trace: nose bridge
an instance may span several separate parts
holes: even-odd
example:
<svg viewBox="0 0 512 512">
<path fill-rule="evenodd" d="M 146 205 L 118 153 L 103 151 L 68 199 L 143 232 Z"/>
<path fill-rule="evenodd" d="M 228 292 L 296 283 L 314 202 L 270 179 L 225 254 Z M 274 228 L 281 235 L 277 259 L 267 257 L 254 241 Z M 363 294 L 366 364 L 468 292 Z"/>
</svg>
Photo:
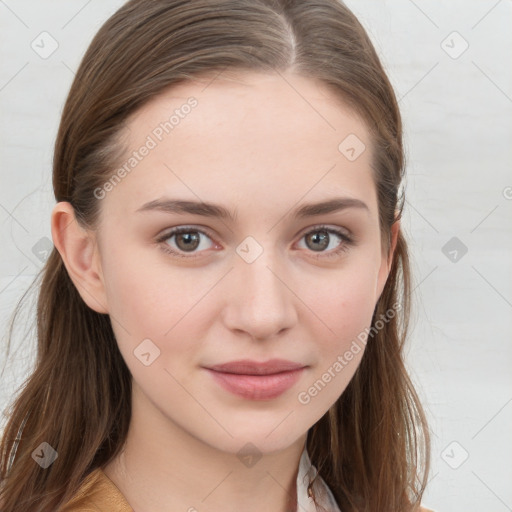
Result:
<svg viewBox="0 0 512 512">
<path fill-rule="evenodd" d="M 286 265 L 282 264 L 281 260 L 284 256 L 271 244 L 272 236 L 266 236 L 264 241 L 260 242 L 254 237 L 248 236 L 237 246 L 234 272 L 237 284 L 235 293 L 230 296 L 229 305 L 232 326 L 249 332 L 255 337 L 267 337 L 291 325 L 295 317 L 293 302 L 293 295 L 286 285 Z"/>
<path fill-rule="evenodd" d="M 268 235 L 263 241 L 260 235 L 261 243 L 252 236 L 246 237 L 236 248 L 237 257 L 236 270 L 239 274 L 244 287 L 248 290 L 250 295 L 257 300 L 266 296 L 270 300 L 278 298 L 284 298 L 284 286 L 281 279 L 277 277 L 277 273 L 284 273 L 283 266 L 279 260 L 282 256 L 274 245 L 273 247 L 272 236 Z"/>
</svg>

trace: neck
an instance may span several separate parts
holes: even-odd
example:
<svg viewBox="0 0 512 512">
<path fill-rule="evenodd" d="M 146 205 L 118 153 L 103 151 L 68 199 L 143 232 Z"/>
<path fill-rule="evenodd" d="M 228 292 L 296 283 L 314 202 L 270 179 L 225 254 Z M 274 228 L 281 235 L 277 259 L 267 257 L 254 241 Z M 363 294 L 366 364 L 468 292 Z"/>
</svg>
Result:
<svg viewBox="0 0 512 512">
<path fill-rule="evenodd" d="M 186 431 L 163 415 L 159 410 L 142 397 L 139 389 L 137 400 L 133 400 L 132 419 L 123 451 L 103 468 L 105 473 L 116 485 L 135 511 L 167 512 L 171 510 L 221 512 L 255 512 L 265 510 L 284 512 L 297 512 L 296 482 L 300 457 L 305 446 L 306 434 L 284 450 L 264 454 L 258 453 L 259 458 L 242 457 L 206 443 Z"/>
</svg>

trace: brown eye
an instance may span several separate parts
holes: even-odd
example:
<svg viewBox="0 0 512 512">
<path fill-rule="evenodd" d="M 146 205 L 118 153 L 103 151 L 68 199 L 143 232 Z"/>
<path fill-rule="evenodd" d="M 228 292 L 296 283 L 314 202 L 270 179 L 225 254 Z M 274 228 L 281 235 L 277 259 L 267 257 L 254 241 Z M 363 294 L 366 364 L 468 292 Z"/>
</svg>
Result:
<svg viewBox="0 0 512 512">
<path fill-rule="evenodd" d="M 207 249 L 212 247 L 205 246 L 201 239 L 205 238 L 211 241 L 211 237 L 203 231 L 190 227 L 180 227 L 168 232 L 160 237 L 157 241 L 162 244 L 162 249 L 166 252 L 176 256 L 185 258 L 190 257 L 194 257 L 202 250 L 197 250 L 202 245 L 203 245 L 202 249 Z M 169 242 L 174 239 L 174 243 Z"/>
<path fill-rule="evenodd" d="M 176 244 L 180 250 L 187 251 L 192 251 L 196 249 L 199 245 L 200 240 L 200 236 L 198 236 L 197 232 L 187 232 L 183 233 L 175 234 Z"/>
<path fill-rule="evenodd" d="M 345 233 L 337 229 L 321 226 L 311 230 L 302 237 L 305 241 L 307 248 L 311 251 L 318 253 L 317 258 L 326 258 L 335 257 L 348 250 L 352 244 L 354 246 L 354 240 Z M 326 250 L 331 246 L 331 250 Z"/>
<path fill-rule="evenodd" d="M 330 240 L 330 236 L 327 231 L 321 230 L 323 231 L 318 231 L 307 234 L 305 237 L 307 246 L 315 251 L 321 251 L 328 247 Z"/>
</svg>

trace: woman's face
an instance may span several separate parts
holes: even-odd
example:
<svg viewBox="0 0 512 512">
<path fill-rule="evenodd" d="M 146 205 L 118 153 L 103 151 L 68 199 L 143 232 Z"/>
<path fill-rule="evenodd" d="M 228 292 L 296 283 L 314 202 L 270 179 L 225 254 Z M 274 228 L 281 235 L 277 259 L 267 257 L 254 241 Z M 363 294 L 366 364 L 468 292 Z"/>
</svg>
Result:
<svg viewBox="0 0 512 512">
<path fill-rule="evenodd" d="M 89 305 L 104 304 L 111 319 L 119 348 L 132 375 L 136 399 L 146 404 L 134 410 L 152 411 L 173 427 L 216 448 L 235 453 L 249 441 L 263 453 L 288 447 L 322 417 L 344 391 L 359 364 L 365 348 L 360 336 L 371 324 L 372 313 L 388 276 L 388 261 L 380 240 L 376 191 L 372 177 L 370 139 L 364 124 L 315 81 L 290 74 L 239 74 L 234 82 L 218 77 L 212 81 L 183 83 L 165 92 L 138 111 L 127 123 L 128 154 L 96 194 L 102 210 L 98 235 L 98 268 L 105 294 Z M 207 368 L 241 359 L 263 362 L 276 358 L 291 361 L 303 369 L 273 377 L 225 375 Z M 310 206 L 338 200 L 340 208 Z"/>
</svg>

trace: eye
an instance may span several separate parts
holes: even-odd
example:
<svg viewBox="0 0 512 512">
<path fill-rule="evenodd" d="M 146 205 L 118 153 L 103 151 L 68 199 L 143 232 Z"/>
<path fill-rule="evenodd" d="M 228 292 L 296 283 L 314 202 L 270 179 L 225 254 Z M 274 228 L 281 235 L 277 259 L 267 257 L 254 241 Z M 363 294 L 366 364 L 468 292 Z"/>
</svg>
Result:
<svg viewBox="0 0 512 512">
<path fill-rule="evenodd" d="M 155 241 L 160 244 L 163 251 L 170 254 L 183 258 L 195 258 L 197 253 L 212 247 L 205 247 L 201 239 L 203 236 L 211 241 L 212 237 L 204 231 L 191 227 L 184 226 L 173 229 L 164 234 Z M 347 251 L 355 243 L 351 237 L 341 230 L 324 226 L 318 226 L 304 234 L 301 239 L 305 239 L 307 246 L 314 253 L 318 253 L 312 257 L 319 258 L 329 258 L 338 256 L 342 253 Z M 330 251 L 324 250 L 332 246 Z M 175 239 L 173 243 L 168 242 L 173 239 Z M 339 243 L 335 243 L 337 238 Z"/>
<path fill-rule="evenodd" d="M 198 249 L 208 249 L 201 242 L 201 235 L 211 240 L 211 237 L 204 231 L 191 227 L 178 227 L 166 233 L 157 239 L 157 242 L 162 244 L 161 248 L 166 252 L 179 257 L 187 258 L 191 258 L 195 257 L 194 253 L 189 256 L 185 253 L 192 253 Z M 175 237 L 175 248 L 167 242 Z"/>
<path fill-rule="evenodd" d="M 319 253 L 313 257 L 320 258 L 329 258 L 338 256 L 342 253 L 346 252 L 354 243 L 353 239 L 343 231 L 337 229 L 324 226 L 318 226 L 307 232 L 303 237 L 306 241 L 306 245 L 314 252 Z M 332 250 L 328 251 L 324 250 L 330 246 Z M 342 241 L 337 243 L 336 242 L 336 238 Z"/>
</svg>

